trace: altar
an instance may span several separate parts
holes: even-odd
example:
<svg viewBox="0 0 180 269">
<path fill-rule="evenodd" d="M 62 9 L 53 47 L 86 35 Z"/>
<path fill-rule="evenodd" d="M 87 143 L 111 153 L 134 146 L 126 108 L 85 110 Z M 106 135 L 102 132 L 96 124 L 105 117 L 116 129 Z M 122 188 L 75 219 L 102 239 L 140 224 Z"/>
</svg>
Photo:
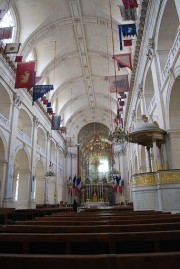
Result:
<svg viewBox="0 0 180 269">
<path fill-rule="evenodd" d="M 105 207 L 109 206 L 109 202 L 85 202 L 84 204 L 83 202 L 83 207 L 86 208 L 96 208 Z"/>
</svg>

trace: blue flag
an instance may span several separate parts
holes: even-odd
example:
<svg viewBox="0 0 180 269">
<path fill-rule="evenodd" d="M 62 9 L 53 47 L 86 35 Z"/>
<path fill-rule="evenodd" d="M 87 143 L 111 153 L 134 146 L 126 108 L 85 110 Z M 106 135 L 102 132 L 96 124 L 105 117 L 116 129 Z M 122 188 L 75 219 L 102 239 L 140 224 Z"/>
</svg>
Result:
<svg viewBox="0 0 180 269">
<path fill-rule="evenodd" d="M 36 102 L 39 98 L 43 97 L 43 95 L 49 92 L 49 91 L 54 89 L 53 86 L 54 85 L 35 85 L 33 88 L 33 105 L 35 100 Z"/>
<path fill-rule="evenodd" d="M 122 41 L 122 33 L 124 37 L 127 37 L 137 35 L 136 29 L 136 25 L 134 24 L 125 24 L 123 25 L 118 25 L 119 34 L 120 46 L 120 50 L 123 50 Z"/>
</svg>

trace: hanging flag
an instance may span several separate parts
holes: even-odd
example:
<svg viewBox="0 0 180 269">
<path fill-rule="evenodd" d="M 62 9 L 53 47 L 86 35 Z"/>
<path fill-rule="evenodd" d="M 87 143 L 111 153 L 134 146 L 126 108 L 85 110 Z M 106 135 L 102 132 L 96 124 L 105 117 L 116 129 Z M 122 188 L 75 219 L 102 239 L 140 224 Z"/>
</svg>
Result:
<svg viewBox="0 0 180 269">
<path fill-rule="evenodd" d="M 115 76 L 111 76 L 105 77 L 106 82 L 108 79 L 110 86 L 110 92 L 113 93 L 120 93 L 127 92 L 129 89 L 128 75 L 118 75 L 118 77 L 117 75 L 115 79 Z"/>
<path fill-rule="evenodd" d="M 77 186 L 76 173 L 73 179 L 73 187 L 75 188 Z"/>
<path fill-rule="evenodd" d="M 6 8 L 2 9 L 0 11 L 0 21 L 1 21 L 6 13 L 7 13 L 8 9 Z"/>
<path fill-rule="evenodd" d="M 43 97 L 43 95 L 49 92 L 49 91 L 54 89 L 53 86 L 54 85 L 35 85 L 33 88 L 33 103 L 39 99 L 39 98 Z M 49 106 L 50 108 L 51 106 L 51 102 Z"/>
<path fill-rule="evenodd" d="M 15 61 L 16 62 L 22 62 L 23 56 L 16 56 Z"/>
<path fill-rule="evenodd" d="M 52 117 L 51 130 L 59 130 L 60 129 L 61 117 L 62 116 L 57 116 L 53 115 Z"/>
<path fill-rule="evenodd" d="M 9 43 L 7 44 L 6 45 L 4 50 L 4 54 L 9 54 L 18 53 L 19 51 L 19 50 L 21 43 Z"/>
<path fill-rule="evenodd" d="M 53 108 L 51 107 L 47 107 L 47 113 L 51 115 L 53 114 Z"/>
<path fill-rule="evenodd" d="M 35 75 L 35 84 L 37 84 L 43 77 L 42 76 L 38 76 L 36 77 Z"/>
<path fill-rule="evenodd" d="M 126 99 L 127 97 L 127 95 L 123 93 L 120 93 L 121 100 L 122 99 Z M 121 101 L 120 99 L 119 101 Z"/>
<path fill-rule="evenodd" d="M 43 104 L 47 106 L 48 102 L 48 99 L 45 98 L 43 101 Z"/>
<path fill-rule="evenodd" d="M 120 46 L 120 50 L 123 50 L 122 41 L 122 34 L 125 38 L 126 37 L 137 35 L 136 30 L 136 25 L 134 24 L 126 24 L 122 25 L 118 25 L 119 34 Z"/>
<path fill-rule="evenodd" d="M 123 112 L 123 107 L 121 107 L 117 109 L 117 114 L 123 114 L 120 112 Z"/>
<path fill-rule="evenodd" d="M 7 39 L 13 38 L 12 37 L 13 27 L 3 27 L 1 28 L 0 29 L 0 40 Z"/>
<path fill-rule="evenodd" d="M 128 8 L 130 9 L 125 9 L 125 7 L 121 6 L 119 6 L 121 16 L 123 21 L 133 20 L 134 22 L 137 18 L 137 13 L 136 9 Z"/>
<path fill-rule="evenodd" d="M 78 177 L 77 180 L 77 187 L 80 191 L 81 187 L 81 177 Z"/>
<path fill-rule="evenodd" d="M 124 47 L 125 46 L 132 46 L 132 40 L 123 40 Z"/>
<path fill-rule="evenodd" d="M 127 54 L 122 54 L 114 55 L 112 58 L 118 62 L 116 63 L 119 63 L 121 68 L 127 67 L 131 69 L 132 70 L 131 54 L 129 53 L 125 53 Z"/>
<path fill-rule="evenodd" d="M 34 77 L 35 61 L 30 61 L 32 62 L 21 62 L 17 63 L 16 75 L 15 88 L 30 88 L 34 86 Z"/>
<path fill-rule="evenodd" d="M 132 8 L 137 8 L 138 7 L 137 0 L 122 0 L 123 4 L 126 10 L 127 9 L 131 8 L 134 9 Z"/>
<path fill-rule="evenodd" d="M 117 25 L 121 27 L 122 33 L 124 37 L 128 36 L 132 36 L 137 35 L 136 30 L 136 25 L 134 24 L 126 24 L 122 25 Z"/>
<path fill-rule="evenodd" d="M 125 102 L 124 104 L 124 101 L 120 101 L 119 104 L 119 106 L 124 106 Z"/>
<path fill-rule="evenodd" d="M 66 135 L 66 127 L 60 127 L 60 129 L 61 133 L 65 133 Z"/>
</svg>

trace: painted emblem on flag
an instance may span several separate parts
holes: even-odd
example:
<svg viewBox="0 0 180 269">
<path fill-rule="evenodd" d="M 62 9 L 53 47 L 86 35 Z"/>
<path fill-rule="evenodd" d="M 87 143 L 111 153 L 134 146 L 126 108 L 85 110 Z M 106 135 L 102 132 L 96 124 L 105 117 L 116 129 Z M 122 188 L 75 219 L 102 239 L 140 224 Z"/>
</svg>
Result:
<svg viewBox="0 0 180 269">
<path fill-rule="evenodd" d="M 20 77 L 20 83 L 22 84 L 23 83 L 27 83 L 29 79 L 30 75 L 30 72 L 29 71 L 25 71 L 24 74 L 23 73 Z"/>
</svg>

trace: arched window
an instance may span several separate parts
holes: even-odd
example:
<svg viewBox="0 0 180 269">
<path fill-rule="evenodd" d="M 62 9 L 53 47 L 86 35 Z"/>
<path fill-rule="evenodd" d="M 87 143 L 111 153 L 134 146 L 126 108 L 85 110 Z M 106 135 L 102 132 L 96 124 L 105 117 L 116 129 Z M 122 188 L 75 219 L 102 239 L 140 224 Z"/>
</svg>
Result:
<svg viewBox="0 0 180 269">
<path fill-rule="evenodd" d="M 5 39 L 1 40 L 2 42 L 6 44 L 7 43 L 13 43 L 13 42 L 15 39 L 15 21 L 10 10 L 4 15 L 4 16 L 0 22 L 0 28 L 5 27 L 11 27 L 11 26 L 13 27 L 12 36 L 10 39 Z"/>
</svg>

